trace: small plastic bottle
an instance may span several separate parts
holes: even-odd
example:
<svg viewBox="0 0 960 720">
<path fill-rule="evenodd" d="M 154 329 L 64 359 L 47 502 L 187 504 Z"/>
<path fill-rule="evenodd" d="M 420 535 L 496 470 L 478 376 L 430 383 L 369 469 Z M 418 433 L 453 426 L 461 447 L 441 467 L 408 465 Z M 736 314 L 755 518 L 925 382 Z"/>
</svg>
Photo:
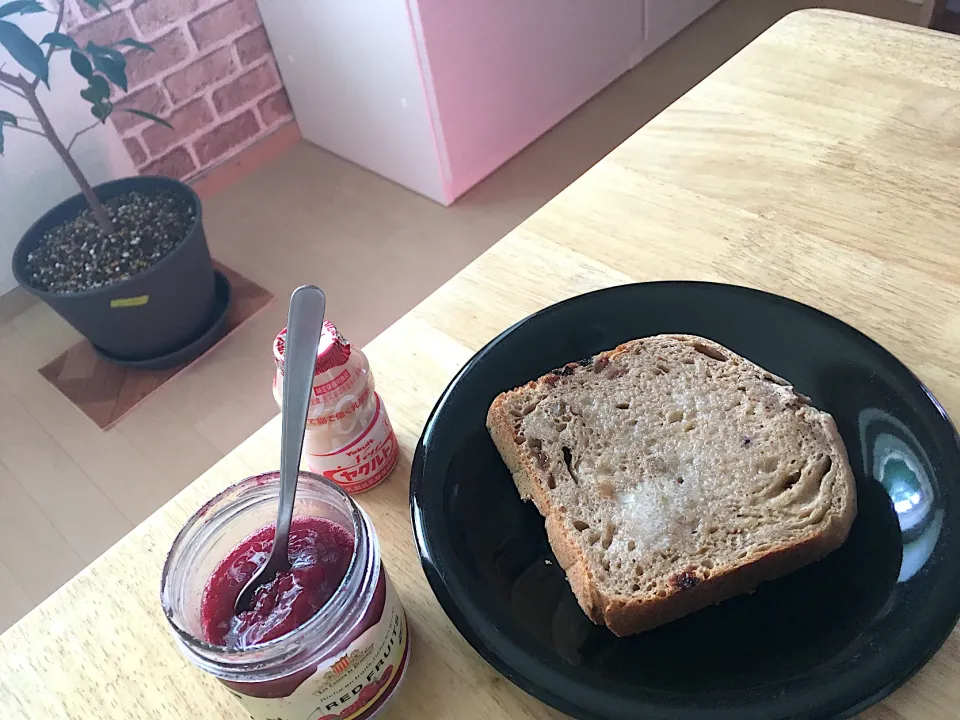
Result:
<svg viewBox="0 0 960 720">
<path fill-rule="evenodd" d="M 311 399 L 304 441 L 304 458 L 308 469 L 331 480 L 349 493 L 357 493 L 373 488 L 387 477 L 397 463 L 399 452 L 397 440 L 381 398 L 375 391 L 374 379 L 367 359 L 362 351 L 351 346 L 331 322 L 325 321 L 319 344 Z M 286 328 L 277 337 L 273 346 L 276 368 L 273 391 L 277 403 L 282 406 L 282 390 Z"/>
</svg>

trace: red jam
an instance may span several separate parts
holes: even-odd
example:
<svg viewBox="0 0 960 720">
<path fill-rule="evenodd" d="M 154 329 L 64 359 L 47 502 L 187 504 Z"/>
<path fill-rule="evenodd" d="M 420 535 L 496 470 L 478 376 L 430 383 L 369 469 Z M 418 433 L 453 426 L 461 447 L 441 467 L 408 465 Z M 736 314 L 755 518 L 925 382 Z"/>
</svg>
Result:
<svg viewBox="0 0 960 720">
<path fill-rule="evenodd" d="M 205 641 L 232 649 L 244 649 L 273 640 L 294 630 L 308 621 L 327 603 L 342 582 L 351 561 L 354 550 L 354 538 L 343 526 L 326 519 L 311 517 L 297 517 L 292 521 L 289 548 L 290 570 L 281 573 L 258 590 L 254 597 L 251 609 L 236 616 L 233 605 L 242 589 L 268 557 L 272 548 L 276 525 L 265 526 L 238 544 L 218 565 L 209 579 L 203 593 L 201 608 L 201 621 Z"/>
</svg>

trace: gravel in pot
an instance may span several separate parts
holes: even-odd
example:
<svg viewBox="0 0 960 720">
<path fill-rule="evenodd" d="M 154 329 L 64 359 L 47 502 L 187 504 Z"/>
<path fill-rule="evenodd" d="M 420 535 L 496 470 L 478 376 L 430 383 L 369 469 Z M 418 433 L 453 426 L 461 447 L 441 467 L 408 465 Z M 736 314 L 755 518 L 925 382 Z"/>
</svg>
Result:
<svg viewBox="0 0 960 720">
<path fill-rule="evenodd" d="M 128 278 L 150 267 L 171 252 L 185 237 L 194 219 L 194 209 L 184 198 L 168 193 L 144 194 L 136 190 L 111 198 L 103 203 L 114 226 L 114 233 L 109 235 L 103 232 L 89 207 L 72 219 L 45 232 L 36 248 L 27 254 L 25 266 L 28 281 L 34 288 L 57 293 L 77 292 L 102 287 Z"/>
</svg>

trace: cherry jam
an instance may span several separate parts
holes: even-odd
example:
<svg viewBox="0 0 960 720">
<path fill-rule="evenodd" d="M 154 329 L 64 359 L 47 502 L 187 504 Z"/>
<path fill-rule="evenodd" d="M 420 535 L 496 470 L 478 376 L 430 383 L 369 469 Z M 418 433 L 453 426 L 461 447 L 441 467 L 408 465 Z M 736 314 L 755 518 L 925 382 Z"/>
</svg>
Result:
<svg viewBox="0 0 960 720">
<path fill-rule="evenodd" d="M 161 602 L 173 634 L 186 657 L 200 669 L 213 675 L 232 691 L 225 702 L 239 702 L 257 720 L 301 720 L 306 717 L 345 720 L 369 720 L 391 696 L 403 676 L 408 656 L 408 633 L 404 611 L 381 560 L 379 546 L 371 520 L 343 490 L 326 478 L 301 471 L 288 551 L 291 567 L 257 590 L 250 608 L 237 615 L 233 608 L 240 591 L 268 557 L 273 544 L 279 488 L 278 472 L 248 478 L 218 494 L 189 519 L 171 546 L 163 572 Z"/>
<path fill-rule="evenodd" d="M 234 610 L 236 600 L 242 590 L 271 553 L 275 531 L 275 525 L 266 526 L 241 542 L 217 566 L 206 585 L 201 606 L 201 619 L 205 640 L 232 649 L 250 648 L 289 633 L 315 616 L 333 595 L 345 576 L 353 554 L 353 539 L 345 528 L 326 519 L 310 517 L 294 518 L 291 527 L 289 549 L 290 570 L 282 572 L 259 589 L 253 598 L 252 607 L 238 616 Z"/>
</svg>

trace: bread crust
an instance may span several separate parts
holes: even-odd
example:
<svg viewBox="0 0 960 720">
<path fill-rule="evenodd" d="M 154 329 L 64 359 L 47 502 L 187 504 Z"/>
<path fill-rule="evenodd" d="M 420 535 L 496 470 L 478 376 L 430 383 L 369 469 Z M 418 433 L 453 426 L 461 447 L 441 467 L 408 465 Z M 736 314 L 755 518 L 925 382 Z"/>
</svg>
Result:
<svg viewBox="0 0 960 720">
<path fill-rule="evenodd" d="M 524 388 L 533 389 L 548 378 L 548 374 L 520 388 L 503 393 L 494 400 L 489 409 L 486 424 L 493 441 L 510 472 L 522 499 L 532 501 L 544 518 L 548 540 L 583 611 L 595 623 L 605 625 L 616 635 L 625 636 L 653 628 L 708 606 L 753 590 L 763 582 L 780 577 L 822 558 L 843 545 L 857 513 L 855 482 L 845 447 L 832 416 L 808 405 L 798 412 L 804 421 L 819 425 L 827 439 L 834 472 L 832 491 L 844 496 L 843 512 L 832 516 L 822 531 L 803 541 L 774 547 L 759 555 L 752 555 L 740 564 L 690 584 L 682 583 L 662 598 L 628 597 L 603 593 L 580 544 L 574 539 L 563 508 L 554 506 L 545 488 L 545 473 L 517 441 L 514 424 L 516 420 L 507 409 L 508 398 Z M 621 354 L 632 352 L 637 342 L 664 337 L 713 349 L 740 364 L 755 369 L 763 378 L 787 387 L 790 383 L 710 340 L 692 335 L 669 335 L 630 341 L 595 357 L 613 360 Z"/>
</svg>

